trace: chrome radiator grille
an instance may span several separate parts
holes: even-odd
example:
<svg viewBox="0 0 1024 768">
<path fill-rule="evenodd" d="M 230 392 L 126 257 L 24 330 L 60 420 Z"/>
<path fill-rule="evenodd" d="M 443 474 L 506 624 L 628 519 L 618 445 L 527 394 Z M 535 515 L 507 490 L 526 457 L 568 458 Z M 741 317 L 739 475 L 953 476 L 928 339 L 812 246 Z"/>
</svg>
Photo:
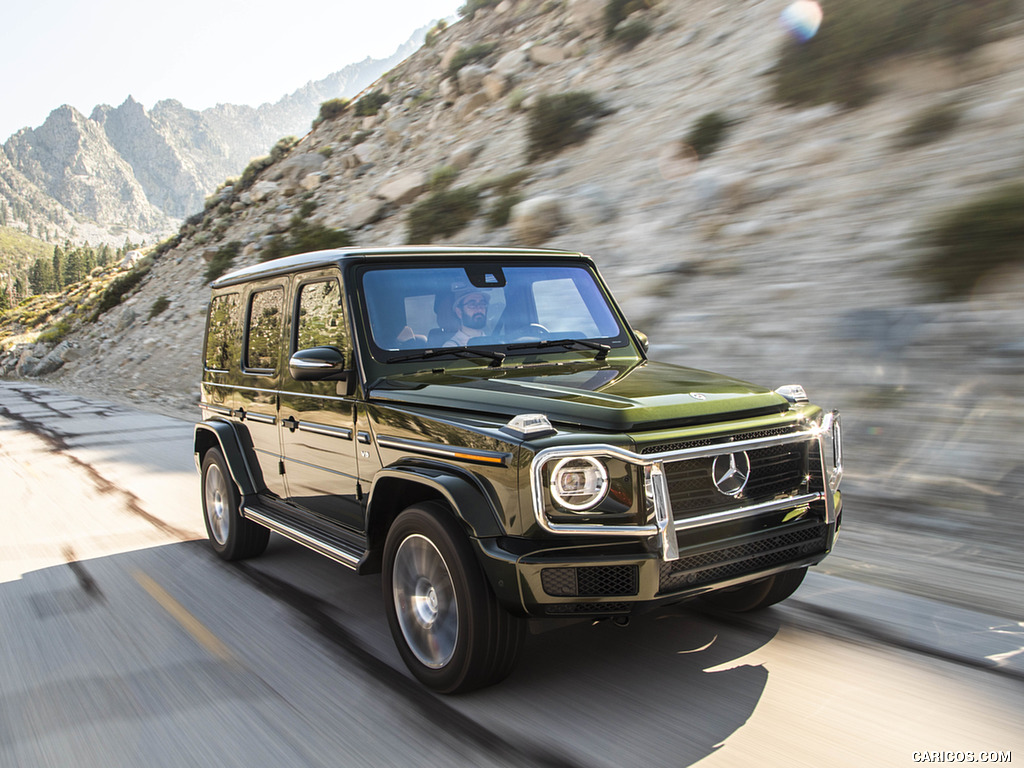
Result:
<svg viewBox="0 0 1024 768">
<path fill-rule="evenodd" d="M 667 462 L 664 468 L 673 515 L 676 521 L 722 511 L 744 504 L 766 502 L 781 496 L 795 495 L 804 491 L 807 472 L 807 443 L 795 443 L 748 451 L 750 475 L 742 494 L 736 497 L 725 494 L 716 488 L 712 475 L 713 457 Z"/>
</svg>

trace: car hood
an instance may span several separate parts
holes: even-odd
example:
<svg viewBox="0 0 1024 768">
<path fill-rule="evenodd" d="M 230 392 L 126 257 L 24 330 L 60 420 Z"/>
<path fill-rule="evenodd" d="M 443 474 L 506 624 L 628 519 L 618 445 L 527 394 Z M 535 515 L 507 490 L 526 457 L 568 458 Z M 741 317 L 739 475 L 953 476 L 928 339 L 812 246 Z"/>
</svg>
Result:
<svg viewBox="0 0 1024 768">
<path fill-rule="evenodd" d="M 663 428 L 753 417 L 788 410 L 788 401 L 768 389 L 722 375 L 664 363 L 645 362 L 626 365 L 609 364 L 604 367 L 563 365 L 525 366 L 507 369 L 478 368 L 390 377 L 377 382 L 370 391 L 370 400 L 446 409 L 506 418 L 525 413 L 544 413 L 557 425 L 617 431 Z"/>
</svg>

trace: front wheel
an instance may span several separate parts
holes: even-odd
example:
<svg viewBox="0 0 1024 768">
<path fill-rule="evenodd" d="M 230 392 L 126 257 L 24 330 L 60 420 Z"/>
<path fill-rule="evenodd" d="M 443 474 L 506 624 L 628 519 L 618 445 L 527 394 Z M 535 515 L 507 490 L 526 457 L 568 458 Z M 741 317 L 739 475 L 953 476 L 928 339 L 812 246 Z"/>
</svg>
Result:
<svg viewBox="0 0 1024 768">
<path fill-rule="evenodd" d="M 239 510 L 239 493 L 229 474 L 223 454 L 215 447 L 205 453 L 201 468 L 203 509 L 209 541 L 217 555 L 226 560 L 244 559 L 261 554 L 267 547 L 269 539 L 269 530 L 242 517 Z"/>
<path fill-rule="evenodd" d="M 731 612 L 748 612 L 762 609 L 782 601 L 792 595 L 801 584 L 807 572 L 807 567 L 779 573 L 754 582 L 736 587 L 708 593 L 701 597 L 702 602 L 710 607 Z"/>
<path fill-rule="evenodd" d="M 426 686 L 441 693 L 460 693 L 493 684 L 504 678 L 513 670 L 523 643 L 524 625 L 500 606 L 475 558 L 467 538 L 446 508 L 437 503 L 427 502 L 409 507 L 398 516 L 388 534 L 384 549 L 383 592 L 389 626 L 401 656 L 412 674 Z"/>
</svg>

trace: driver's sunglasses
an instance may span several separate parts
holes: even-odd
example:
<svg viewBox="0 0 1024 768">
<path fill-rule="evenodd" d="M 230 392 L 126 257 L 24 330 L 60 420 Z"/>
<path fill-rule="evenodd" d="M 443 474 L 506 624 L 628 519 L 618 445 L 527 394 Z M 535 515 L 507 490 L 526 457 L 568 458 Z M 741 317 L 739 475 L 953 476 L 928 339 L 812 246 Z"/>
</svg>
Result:
<svg viewBox="0 0 1024 768">
<path fill-rule="evenodd" d="M 461 303 L 461 307 L 465 308 L 474 309 L 486 309 L 488 306 L 488 302 L 479 300 L 469 300 Z"/>
</svg>

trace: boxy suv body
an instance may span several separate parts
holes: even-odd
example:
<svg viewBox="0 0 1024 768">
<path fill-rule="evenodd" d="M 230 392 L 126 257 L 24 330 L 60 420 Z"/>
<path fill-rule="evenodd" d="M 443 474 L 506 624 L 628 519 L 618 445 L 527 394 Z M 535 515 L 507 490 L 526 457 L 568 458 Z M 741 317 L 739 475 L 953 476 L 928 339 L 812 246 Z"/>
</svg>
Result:
<svg viewBox="0 0 1024 768">
<path fill-rule="evenodd" d="M 630 328 L 589 257 L 576 253 L 526 249 L 409 248 L 316 252 L 251 266 L 214 281 L 206 333 L 201 405 L 204 420 L 196 426 L 195 450 L 209 539 L 215 551 L 228 560 L 263 552 L 272 530 L 363 573 L 381 572 L 388 623 L 404 661 L 419 680 L 439 692 L 463 691 L 495 682 L 510 672 L 521 650 L 525 618 L 625 618 L 642 607 L 697 598 L 722 610 L 752 610 L 783 600 L 833 547 L 840 523 L 842 463 L 839 416 L 811 404 L 799 385 L 767 389 L 720 375 L 648 361 L 646 338 Z"/>
</svg>

